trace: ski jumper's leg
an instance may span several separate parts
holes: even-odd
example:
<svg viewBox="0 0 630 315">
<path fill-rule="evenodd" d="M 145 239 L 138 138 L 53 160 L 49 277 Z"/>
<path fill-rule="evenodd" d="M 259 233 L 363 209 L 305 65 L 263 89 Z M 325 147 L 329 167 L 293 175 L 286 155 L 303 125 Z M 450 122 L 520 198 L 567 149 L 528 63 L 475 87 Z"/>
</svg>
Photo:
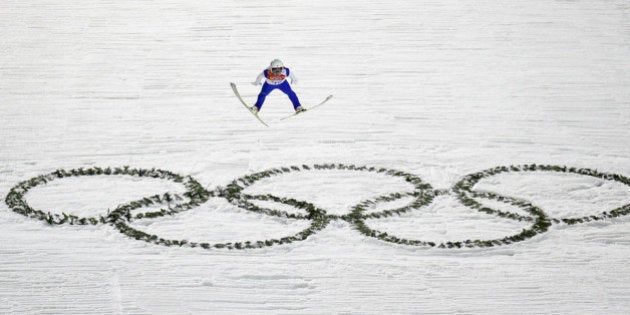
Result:
<svg viewBox="0 0 630 315">
<path fill-rule="evenodd" d="M 286 94 L 287 94 L 293 105 L 294 109 L 300 106 L 300 102 L 296 94 L 292 89 L 290 85 L 287 81 L 284 81 L 283 83 L 279 85 L 279 89 Z"/>
<path fill-rule="evenodd" d="M 260 110 L 268 94 L 272 91 L 277 88 L 277 86 L 271 85 L 265 82 L 263 85 L 261 90 L 258 96 L 257 101 L 254 106 L 258 108 L 258 110 Z"/>
</svg>

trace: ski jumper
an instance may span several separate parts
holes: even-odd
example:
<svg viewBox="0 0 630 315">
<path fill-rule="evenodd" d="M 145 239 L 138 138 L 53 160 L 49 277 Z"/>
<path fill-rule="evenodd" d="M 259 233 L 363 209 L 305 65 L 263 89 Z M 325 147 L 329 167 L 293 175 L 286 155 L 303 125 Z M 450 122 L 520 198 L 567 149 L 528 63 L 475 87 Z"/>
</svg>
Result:
<svg viewBox="0 0 630 315">
<path fill-rule="evenodd" d="M 254 106 L 259 110 L 260 110 L 268 94 L 274 90 L 278 89 L 287 94 L 293 105 L 294 109 L 301 105 L 296 94 L 292 89 L 286 78 L 290 78 L 292 83 L 297 83 L 297 79 L 293 73 L 291 72 L 289 68 L 283 68 L 281 72 L 277 73 L 273 73 L 270 66 L 257 76 L 255 83 L 259 84 L 264 77 L 266 79 L 258 96 L 257 101 Z"/>
</svg>

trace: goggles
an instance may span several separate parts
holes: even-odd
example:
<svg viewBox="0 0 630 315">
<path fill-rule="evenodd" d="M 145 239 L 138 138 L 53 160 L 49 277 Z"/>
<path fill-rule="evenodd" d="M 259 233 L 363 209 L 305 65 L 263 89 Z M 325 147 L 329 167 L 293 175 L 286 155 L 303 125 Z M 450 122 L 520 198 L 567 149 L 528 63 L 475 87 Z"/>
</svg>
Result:
<svg viewBox="0 0 630 315">
<path fill-rule="evenodd" d="M 279 73 L 281 72 L 283 68 L 281 67 L 276 67 L 278 68 L 273 68 L 271 69 L 273 73 Z"/>
</svg>

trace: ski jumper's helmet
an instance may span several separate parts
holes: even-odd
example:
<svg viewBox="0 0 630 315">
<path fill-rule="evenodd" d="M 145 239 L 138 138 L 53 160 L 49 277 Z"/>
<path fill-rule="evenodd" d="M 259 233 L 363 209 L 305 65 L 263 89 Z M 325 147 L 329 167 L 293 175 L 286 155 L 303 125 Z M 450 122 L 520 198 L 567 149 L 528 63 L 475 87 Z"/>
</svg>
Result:
<svg viewBox="0 0 630 315">
<path fill-rule="evenodd" d="M 275 59 L 270 63 L 270 67 L 273 68 L 283 68 L 284 66 L 281 60 L 277 59 Z"/>
</svg>

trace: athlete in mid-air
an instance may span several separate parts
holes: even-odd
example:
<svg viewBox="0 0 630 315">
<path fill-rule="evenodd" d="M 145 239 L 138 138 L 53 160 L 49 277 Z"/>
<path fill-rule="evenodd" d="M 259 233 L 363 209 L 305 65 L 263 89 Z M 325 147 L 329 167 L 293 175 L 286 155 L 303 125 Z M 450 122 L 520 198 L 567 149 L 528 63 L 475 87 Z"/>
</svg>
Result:
<svg viewBox="0 0 630 315">
<path fill-rule="evenodd" d="M 292 84 L 297 84 L 297 79 L 292 71 L 288 68 L 284 67 L 282 61 L 278 59 L 274 59 L 271 63 L 269 67 L 264 70 L 256 79 L 252 84 L 255 85 L 260 85 L 263 78 L 265 78 L 265 81 L 259 94 L 255 105 L 251 107 L 252 112 L 257 113 L 259 112 L 268 94 L 274 90 L 277 89 L 287 94 L 293 105 L 295 112 L 301 112 L 307 110 L 299 104 L 300 102 L 296 94 L 292 89 L 286 78 L 290 78 Z"/>
</svg>

